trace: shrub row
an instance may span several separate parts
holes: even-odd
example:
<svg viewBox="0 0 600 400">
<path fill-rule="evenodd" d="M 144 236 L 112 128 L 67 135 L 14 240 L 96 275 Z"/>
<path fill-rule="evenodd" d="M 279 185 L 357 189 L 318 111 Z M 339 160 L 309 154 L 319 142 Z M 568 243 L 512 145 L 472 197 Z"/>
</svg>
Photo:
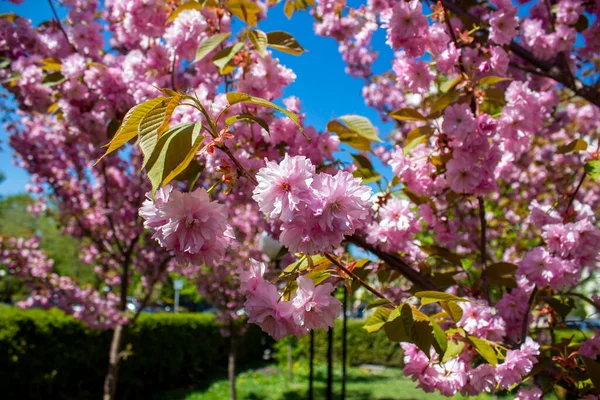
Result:
<svg viewBox="0 0 600 400">
<path fill-rule="evenodd" d="M 399 344 L 390 342 L 383 331 L 372 334 L 363 329 L 364 321 L 358 320 L 347 320 L 347 358 L 349 365 L 374 364 L 388 366 L 402 366 L 402 350 Z M 308 335 L 297 340 L 292 340 L 293 348 L 292 352 L 294 360 L 305 360 L 309 358 L 310 342 L 310 336 Z M 319 361 L 325 361 L 327 354 L 327 333 L 321 330 L 315 332 L 315 359 Z M 341 362 L 342 356 L 342 321 L 337 319 L 333 333 L 334 362 Z M 287 362 L 287 340 L 282 340 L 275 344 L 276 358 L 281 362 Z"/>
<path fill-rule="evenodd" d="M 92 330 L 77 320 L 57 310 L 21 310 L 13 308 L 5 308 L 0 311 L 0 398 L 5 399 L 73 399 L 83 400 L 101 398 L 103 382 L 107 368 L 109 348 L 112 332 Z M 158 397 L 167 390 L 193 385 L 226 368 L 228 348 L 228 339 L 221 336 L 213 314 L 142 314 L 137 322 L 127 330 L 124 343 L 130 347 L 130 353 L 122 362 L 119 373 L 118 394 L 119 399 L 150 399 Z M 253 324 L 238 347 L 238 365 L 249 359 L 261 358 L 266 341 L 264 337 Z"/>
</svg>

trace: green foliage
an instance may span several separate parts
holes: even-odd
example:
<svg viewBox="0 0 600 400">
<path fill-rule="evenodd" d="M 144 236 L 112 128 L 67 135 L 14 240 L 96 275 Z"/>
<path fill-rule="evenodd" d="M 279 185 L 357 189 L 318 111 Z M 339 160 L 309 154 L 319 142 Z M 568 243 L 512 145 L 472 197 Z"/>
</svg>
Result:
<svg viewBox="0 0 600 400">
<path fill-rule="evenodd" d="M 46 398 L 51 399 L 96 399 L 101 397 L 103 380 L 108 363 L 108 352 L 112 333 L 88 329 L 83 323 L 56 310 L 20 310 L 11 307 L 0 309 L 0 389 L 3 398 L 10 399 Z M 155 399 L 161 392 L 190 385 L 226 367 L 227 361 L 228 339 L 222 337 L 212 314 L 142 314 L 136 324 L 127 329 L 123 346 L 131 350 L 120 366 L 119 375 L 118 397 L 132 399 Z M 262 354 L 263 335 L 252 325 L 238 347 L 238 357 L 240 364 L 246 360 L 259 358 Z"/>
<path fill-rule="evenodd" d="M 368 333 L 363 327 L 365 322 L 361 320 L 348 320 L 347 345 L 347 357 L 349 365 L 374 364 L 389 366 L 403 366 L 402 351 L 400 345 L 389 341 L 384 332 Z M 309 356 L 310 339 L 308 335 L 294 341 L 293 356 L 295 360 L 307 360 Z M 327 351 L 327 333 L 320 330 L 315 332 L 315 359 L 325 362 Z M 337 320 L 334 330 L 334 359 L 336 363 L 341 362 L 342 352 L 342 321 Z M 287 359 L 287 341 L 283 340 L 275 343 L 276 357 L 281 363 L 285 363 Z"/>
</svg>

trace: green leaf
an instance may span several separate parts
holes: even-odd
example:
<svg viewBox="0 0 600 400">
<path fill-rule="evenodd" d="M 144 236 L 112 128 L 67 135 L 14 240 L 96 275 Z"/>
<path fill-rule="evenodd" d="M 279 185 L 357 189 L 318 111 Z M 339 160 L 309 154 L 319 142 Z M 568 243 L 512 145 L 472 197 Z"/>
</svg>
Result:
<svg viewBox="0 0 600 400">
<path fill-rule="evenodd" d="M 454 341 L 452 340 L 448 342 L 447 349 L 442 359 L 442 363 L 457 357 L 461 354 L 462 354 L 465 344 L 463 341 Z"/>
<path fill-rule="evenodd" d="M 359 168 L 363 168 L 371 170 L 373 170 L 373 168 L 372 164 L 368 158 L 363 155 L 359 154 L 350 154 L 351 157 Z"/>
<path fill-rule="evenodd" d="M 286 32 L 280 31 L 276 31 L 267 33 L 267 42 L 268 46 L 277 50 L 290 54 L 295 55 L 299 55 L 306 51 L 297 41 L 292 35 Z"/>
<path fill-rule="evenodd" d="M 486 275 L 489 277 L 494 277 L 513 276 L 519 267 L 515 264 L 504 262 L 499 262 L 489 265 L 486 269 Z"/>
<path fill-rule="evenodd" d="M 225 123 L 229 126 L 238 121 L 249 121 L 257 123 L 270 134 L 270 130 L 268 125 L 266 121 L 263 119 L 254 115 L 245 113 L 243 114 L 242 114 L 230 117 L 225 120 Z"/>
<path fill-rule="evenodd" d="M 251 26 L 255 26 L 257 24 L 258 16 L 262 11 L 260 7 L 254 2 L 250 0 L 228 0 L 225 4 L 225 6 L 231 13 L 239 18 L 246 23 Z"/>
<path fill-rule="evenodd" d="M 387 322 L 384 327 L 385 333 L 389 340 L 396 342 L 412 342 L 412 331 L 414 323 L 411 308 L 408 304 L 403 304 L 392 311 L 389 316 Z"/>
<path fill-rule="evenodd" d="M 218 67 L 221 74 L 226 74 L 234 70 L 237 66 L 230 63 L 236 54 L 242 49 L 244 45 L 241 41 L 231 46 L 227 47 L 223 49 L 216 53 L 212 60 L 214 64 Z"/>
<path fill-rule="evenodd" d="M 98 162 L 107 155 L 121 147 L 124 144 L 138 135 L 138 127 L 143 117 L 159 103 L 167 99 L 168 98 L 162 96 L 155 99 L 149 100 L 130 109 L 124 118 L 120 127 L 112 139 L 107 146 L 108 148 L 104 155 L 95 163 Z"/>
<path fill-rule="evenodd" d="M 415 293 L 415 297 L 420 298 L 423 305 L 437 302 L 442 301 L 471 302 L 471 300 L 466 299 L 447 293 L 443 292 L 431 291 L 423 291 Z"/>
<path fill-rule="evenodd" d="M 166 24 L 173 22 L 179 15 L 181 12 L 189 10 L 199 10 L 203 8 L 203 4 L 192 0 L 193 1 L 188 1 L 188 2 L 181 5 L 174 10 L 169 17 L 166 22 Z"/>
<path fill-rule="evenodd" d="M 369 333 L 373 333 L 378 331 L 382 329 L 386 323 L 391 312 L 391 310 L 383 307 L 378 307 L 375 311 L 370 317 L 368 317 L 363 328 Z"/>
<path fill-rule="evenodd" d="M 42 86 L 50 87 L 53 86 L 57 85 L 65 81 L 66 79 L 60 71 L 56 71 L 45 76 L 44 77 L 42 81 Z"/>
<path fill-rule="evenodd" d="M 541 298 L 564 320 L 567 316 L 575 307 L 575 300 L 569 297 L 555 296 L 542 296 Z"/>
<path fill-rule="evenodd" d="M 206 39 L 201 43 L 196 52 L 196 56 L 195 57 L 194 62 L 197 62 L 201 60 L 205 57 L 212 51 L 217 48 L 220 44 L 230 36 L 230 32 L 224 33 L 216 34 Z"/>
<path fill-rule="evenodd" d="M 453 103 L 460 94 L 457 90 L 452 90 L 444 94 L 436 99 L 436 100 L 432 105 L 430 110 L 430 114 L 428 118 L 430 118 L 438 112 L 443 112 L 446 107 Z"/>
<path fill-rule="evenodd" d="M 434 341 L 433 345 L 440 357 L 443 357 L 448 347 L 448 342 L 446 334 L 439 325 L 433 321 L 429 321 L 433 331 Z"/>
<path fill-rule="evenodd" d="M 596 181 L 598 181 L 600 177 L 600 160 L 592 160 L 594 161 L 590 161 L 585 164 L 584 169 L 585 173 L 591 177 Z"/>
<path fill-rule="evenodd" d="M 261 57 L 263 57 L 265 53 L 268 41 L 266 33 L 260 30 L 250 30 L 247 35 L 254 47 Z"/>
<path fill-rule="evenodd" d="M 468 336 L 468 339 L 475 348 L 478 353 L 490 364 L 495 367 L 498 363 L 497 355 L 495 351 L 491 345 L 489 341 L 471 336 Z"/>
<path fill-rule="evenodd" d="M 179 93 L 173 97 L 167 98 L 157 104 L 143 117 L 138 126 L 139 142 L 140 147 L 144 156 L 142 168 L 144 168 L 150 157 L 160 137 L 168 128 L 171 116 L 182 97 Z"/>
<path fill-rule="evenodd" d="M 359 168 L 352 173 L 355 178 L 360 178 L 362 179 L 361 183 L 364 184 L 369 184 L 375 182 L 376 182 L 382 179 L 382 175 L 378 173 L 377 173 L 371 169 L 363 168 Z"/>
<path fill-rule="evenodd" d="M 370 151 L 370 140 L 359 135 L 358 133 L 347 127 L 343 124 L 336 120 L 332 120 L 327 125 L 327 130 L 330 132 L 336 133 L 340 139 L 341 142 L 346 144 L 356 149 L 364 151 Z"/>
<path fill-rule="evenodd" d="M 512 78 L 507 77 L 491 76 L 487 76 L 482 78 L 478 81 L 479 85 L 494 85 L 499 82 L 508 81 L 512 80 Z"/>
<path fill-rule="evenodd" d="M 239 103 L 249 103 L 274 109 L 282 112 L 295 123 L 303 133 L 303 128 L 300 123 L 297 115 L 293 113 L 286 109 L 276 105 L 264 99 L 248 95 L 244 93 L 238 92 L 229 92 L 226 96 L 229 103 L 232 105 Z"/>
<path fill-rule="evenodd" d="M 577 21 L 574 26 L 577 32 L 582 32 L 588 28 L 589 24 L 589 22 L 586 16 L 582 13 Z"/>
<path fill-rule="evenodd" d="M 180 125 L 168 130 L 157 142 L 155 150 L 149 160 L 146 167 L 148 176 L 152 184 L 153 194 L 168 178 L 173 179 L 177 174 L 185 169 L 195 154 L 192 150 L 197 147 L 205 139 L 201 134 L 201 125 L 198 123 L 190 123 Z M 181 166 L 185 163 L 185 167 Z M 191 158 L 188 156 L 192 154 Z"/>
<path fill-rule="evenodd" d="M 384 299 L 377 299 L 373 301 L 373 303 L 367 305 L 364 310 L 368 310 L 379 307 L 383 305 L 386 305 L 390 303 L 386 300 Z"/>
<path fill-rule="evenodd" d="M 345 115 L 337 118 L 339 120 L 346 124 L 348 128 L 355 132 L 360 136 L 372 141 L 383 142 L 378 136 L 376 128 L 372 124 L 367 118 L 357 115 Z"/>
<path fill-rule="evenodd" d="M 405 155 L 409 154 L 411 150 L 418 146 L 419 144 L 427 142 L 427 134 L 423 133 L 428 131 L 420 127 L 414 129 L 410 131 L 403 147 L 403 152 Z"/>
<path fill-rule="evenodd" d="M 455 322 L 459 322 L 463 315 L 463 311 L 461 307 L 453 301 L 440 301 L 440 305 Z"/>
<path fill-rule="evenodd" d="M 576 139 L 569 143 L 569 144 L 558 147 L 557 152 L 557 154 L 564 154 L 572 152 L 582 151 L 587 149 L 588 145 L 586 141 L 582 139 Z"/>
<path fill-rule="evenodd" d="M 416 110 L 411 108 L 402 108 L 387 114 L 391 117 L 397 120 L 404 121 L 427 121 L 426 117 Z"/>
<path fill-rule="evenodd" d="M 444 93 L 448 92 L 456 86 L 462 79 L 462 74 L 461 74 L 456 77 L 450 80 L 450 79 L 446 81 L 440 85 L 440 91 Z"/>
<path fill-rule="evenodd" d="M 284 13 L 288 19 L 291 19 L 295 10 L 295 6 L 293 1 L 289 0 L 287 0 L 284 6 Z"/>
<path fill-rule="evenodd" d="M 462 265 L 460 256 L 445 248 L 437 245 L 424 245 L 419 247 L 429 255 L 438 257 L 447 261 L 455 265 Z"/>
<path fill-rule="evenodd" d="M 586 368 L 586 372 L 593 384 L 596 389 L 600 390 L 600 362 L 592 359 L 585 356 L 580 356 L 584 363 Z"/>
</svg>

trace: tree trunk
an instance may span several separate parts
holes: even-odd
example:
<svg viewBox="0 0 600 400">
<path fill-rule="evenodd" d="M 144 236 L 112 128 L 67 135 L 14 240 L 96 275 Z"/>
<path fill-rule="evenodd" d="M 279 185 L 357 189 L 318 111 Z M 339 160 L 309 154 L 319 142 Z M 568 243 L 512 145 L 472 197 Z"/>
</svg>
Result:
<svg viewBox="0 0 600 400">
<path fill-rule="evenodd" d="M 103 400 L 114 400 L 115 396 L 120 358 L 120 351 L 123 338 L 123 333 L 124 325 L 118 325 L 114 330 L 109 355 L 109 365 L 107 373 L 105 377 L 104 386 L 104 393 Z"/>
<path fill-rule="evenodd" d="M 125 327 L 124 325 L 117 325 L 114 330 L 109 353 L 109 364 L 107 373 L 105 377 L 103 400 L 114 400 L 116 392 L 119 366 L 121 357 L 121 351 Z M 124 255 L 123 267 L 121 275 L 120 300 L 119 309 L 124 313 L 127 305 L 127 296 L 129 280 L 129 272 L 130 258 L 135 244 L 134 240 Z"/>
<path fill-rule="evenodd" d="M 315 342 L 314 335 L 314 330 L 310 330 L 310 337 L 309 370 L 309 387 L 308 400 L 313 400 L 313 391 L 314 369 L 314 340 Z"/>
<path fill-rule="evenodd" d="M 341 396 L 341 400 L 345 400 L 346 396 L 346 385 L 347 371 L 346 367 L 347 361 L 347 307 L 348 293 L 346 287 L 343 287 L 344 292 L 343 295 L 343 314 L 342 337 L 342 381 Z"/>
<path fill-rule="evenodd" d="M 288 378 L 291 383 L 293 380 L 293 367 L 292 346 L 292 338 L 288 336 L 287 348 L 287 352 L 288 372 Z"/>
<path fill-rule="evenodd" d="M 236 356 L 237 338 L 232 334 L 230 340 L 230 346 L 228 360 L 228 373 L 230 393 L 230 400 L 236 400 L 236 369 L 235 371 L 236 365 Z"/>
<path fill-rule="evenodd" d="M 326 396 L 327 400 L 333 400 L 333 375 L 332 377 L 333 371 L 333 327 L 328 330 L 327 335 L 328 342 L 327 355 L 327 383 Z"/>
</svg>

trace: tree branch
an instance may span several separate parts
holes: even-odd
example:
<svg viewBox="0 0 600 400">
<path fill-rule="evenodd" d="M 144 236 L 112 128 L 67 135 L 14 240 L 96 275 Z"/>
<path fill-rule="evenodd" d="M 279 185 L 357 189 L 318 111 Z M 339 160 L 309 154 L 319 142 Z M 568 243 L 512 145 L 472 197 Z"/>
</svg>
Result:
<svg viewBox="0 0 600 400">
<path fill-rule="evenodd" d="M 478 198 L 479 210 L 479 214 L 481 230 L 480 244 L 481 258 L 482 272 L 481 276 L 482 284 L 482 288 L 484 296 L 488 304 L 491 304 L 490 299 L 490 294 L 489 287 L 487 279 L 486 262 L 487 252 L 486 248 L 487 246 L 487 241 L 486 234 L 487 226 L 485 216 L 485 205 L 483 197 L 479 196 Z"/>
<path fill-rule="evenodd" d="M 52 0 L 48 0 L 48 2 L 52 10 L 55 20 L 58 25 L 59 28 L 63 34 L 67 42 L 75 53 L 77 50 L 74 45 L 70 42 L 68 35 L 64 29 L 61 22 L 56 10 L 53 4 Z"/>
<path fill-rule="evenodd" d="M 366 289 L 376 296 L 382 299 L 387 301 L 391 305 L 395 307 L 395 303 L 388 299 L 381 293 L 375 289 L 371 286 L 365 281 L 343 266 L 336 258 L 328 253 L 324 253 L 325 257 L 330 261 L 353 279 L 357 281 Z"/>
<path fill-rule="evenodd" d="M 403 261 L 399 256 L 379 250 L 374 246 L 370 244 L 363 238 L 356 235 L 354 235 L 346 239 L 347 242 L 354 244 L 372 253 L 378 257 L 388 265 L 392 269 L 399 273 L 414 284 L 425 290 L 432 290 L 437 291 L 439 289 L 435 283 L 429 279 L 423 276 L 416 270 Z"/>
<path fill-rule="evenodd" d="M 566 71 L 555 62 L 551 63 L 537 58 L 528 50 L 522 46 L 517 42 L 513 40 L 510 44 L 510 50 L 516 55 L 536 68 L 542 71 L 545 76 L 549 77 L 559 83 L 572 90 L 574 93 L 600 108 L 600 93 L 594 88 L 585 84 L 578 79 L 572 78 L 572 74 L 570 70 Z M 455 14 L 460 17 L 466 18 L 479 25 L 480 21 L 476 17 L 465 10 L 459 5 L 453 2 L 445 0 L 443 5 Z"/>
</svg>

